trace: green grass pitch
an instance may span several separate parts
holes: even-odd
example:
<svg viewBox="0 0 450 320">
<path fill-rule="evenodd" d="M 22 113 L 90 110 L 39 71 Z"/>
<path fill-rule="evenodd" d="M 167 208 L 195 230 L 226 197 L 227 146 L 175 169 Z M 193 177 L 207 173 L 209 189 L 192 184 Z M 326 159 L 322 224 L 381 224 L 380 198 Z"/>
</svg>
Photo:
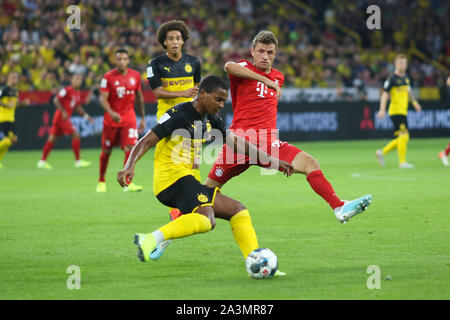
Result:
<svg viewBox="0 0 450 320">
<path fill-rule="evenodd" d="M 54 150 L 48 160 L 55 168 L 51 171 L 40 171 L 36 167 L 41 151 L 9 152 L 3 161 L 5 168 L 0 171 L 0 299 L 450 299 L 450 167 L 443 167 L 436 154 L 448 144 L 448 139 L 413 139 L 409 143 L 408 160 L 417 166 L 412 170 L 397 169 L 397 156 L 394 151 L 386 157 L 387 165 L 382 169 L 375 160 L 374 151 L 388 140 L 299 143 L 300 147 L 318 159 L 325 174 L 341 198 L 352 199 L 366 193 L 372 193 L 373 202 L 369 209 L 345 225 L 338 223 L 328 205 L 311 190 L 304 176 L 296 175 L 287 179 L 283 175 L 265 176 L 254 166 L 239 177 L 232 180 L 222 189 L 223 193 L 241 201 L 249 208 L 261 247 L 271 248 L 278 256 L 280 270 L 287 272 L 287 277 L 253 281 L 247 276 L 243 258 L 233 239 L 228 222 L 219 220 L 215 229 L 211 232 L 173 241 L 160 261 L 146 263 L 138 262 L 133 238 L 134 232 L 149 232 L 168 222 L 168 211 L 152 194 L 153 153 L 149 152 L 137 165 L 135 183 L 144 185 L 144 192 L 131 194 L 122 192 L 114 178 L 123 161 L 123 152 L 115 148 L 107 173 L 107 194 L 97 194 L 95 190 L 98 174 L 99 150 L 82 150 L 82 157 L 93 162 L 92 168 L 74 169 L 72 150 Z M 66 271 L 70 265 L 79 266 L 81 273 L 81 289 L 68 290 L 66 284 L 69 275 Z M 367 280 L 374 273 L 367 273 L 367 267 L 377 265 L 381 272 L 380 289 L 367 289 Z M 210 165 L 203 164 L 201 177 L 206 178 Z"/>
</svg>

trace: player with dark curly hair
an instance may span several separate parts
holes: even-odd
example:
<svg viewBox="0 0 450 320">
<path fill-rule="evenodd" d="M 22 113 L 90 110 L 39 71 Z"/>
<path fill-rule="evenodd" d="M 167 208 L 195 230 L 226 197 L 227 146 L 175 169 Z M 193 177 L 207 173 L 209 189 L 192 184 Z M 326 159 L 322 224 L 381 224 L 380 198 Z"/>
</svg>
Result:
<svg viewBox="0 0 450 320">
<path fill-rule="evenodd" d="M 157 31 L 157 36 L 158 40 L 165 50 L 165 53 L 151 60 L 147 69 L 147 78 L 157 100 L 157 119 L 159 120 L 162 115 L 177 104 L 191 101 L 199 92 L 198 85 L 201 79 L 201 66 L 200 61 L 197 57 L 183 53 L 183 46 L 189 38 L 189 29 L 185 22 L 178 20 L 172 20 L 162 24 Z M 194 164 L 192 171 L 193 176 L 199 181 L 201 180 L 199 166 Z M 170 212 L 171 219 L 175 219 L 182 213 L 174 207 Z M 156 154 L 158 154 L 158 145 L 156 148 Z"/>
</svg>

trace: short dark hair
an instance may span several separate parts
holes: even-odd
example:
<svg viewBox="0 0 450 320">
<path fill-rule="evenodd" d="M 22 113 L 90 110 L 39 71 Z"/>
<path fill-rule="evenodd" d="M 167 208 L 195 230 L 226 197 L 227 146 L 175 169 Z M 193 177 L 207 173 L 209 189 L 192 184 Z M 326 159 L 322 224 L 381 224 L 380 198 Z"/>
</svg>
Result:
<svg viewBox="0 0 450 320">
<path fill-rule="evenodd" d="M 165 48 L 163 49 L 167 49 L 167 46 L 164 45 L 164 41 L 166 40 L 167 33 L 170 31 L 176 31 L 174 30 L 180 31 L 181 34 L 184 42 L 186 42 L 189 38 L 189 36 L 190 32 L 188 27 L 184 21 L 180 20 L 171 20 L 161 24 L 157 31 L 157 36 L 158 42 Z"/>
<path fill-rule="evenodd" d="M 224 80 L 223 79 L 219 77 L 214 75 L 212 75 L 205 77 L 201 82 L 198 89 L 200 90 L 204 89 L 207 93 L 211 93 L 215 91 L 219 88 L 223 89 L 227 91 L 228 91 L 228 87 Z"/>
<path fill-rule="evenodd" d="M 273 32 L 266 30 L 262 30 L 264 31 L 260 31 L 254 38 L 252 42 L 252 47 L 255 48 L 257 43 L 259 42 L 264 44 L 266 45 L 271 44 L 275 44 L 276 47 L 278 47 L 278 41 Z"/>
<path fill-rule="evenodd" d="M 115 52 L 115 54 L 122 53 L 128 54 L 126 55 L 129 56 L 129 53 L 127 49 L 123 48 L 118 48 Z"/>
</svg>

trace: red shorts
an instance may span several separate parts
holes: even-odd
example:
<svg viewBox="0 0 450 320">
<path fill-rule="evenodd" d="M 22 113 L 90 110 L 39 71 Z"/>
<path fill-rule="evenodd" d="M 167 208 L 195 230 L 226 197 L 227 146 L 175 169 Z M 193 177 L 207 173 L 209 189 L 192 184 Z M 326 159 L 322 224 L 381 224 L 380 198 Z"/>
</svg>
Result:
<svg viewBox="0 0 450 320">
<path fill-rule="evenodd" d="M 271 164 L 264 164 L 253 160 L 249 157 L 244 155 L 236 154 L 225 143 L 208 175 L 209 178 L 221 184 L 225 184 L 229 180 L 245 171 L 252 165 L 256 165 L 267 168 Z M 264 151 L 269 151 L 268 153 L 275 158 L 291 163 L 297 154 L 302 151 L 302 150 L 286 142 L 278 140 L 272 142 L 269 148 L 260 148 Z"/>
<path fill-rule="evenodd" d="M 121 127 L 115 127 L 109 126 L 104 124 L 102 135 L 102 149 L 110 149 L 115 146 L 119 145 L 123 150 L 126 146 L 130 145 L 134 146 L 138 140 L 138 132 L 137 128 L 136 123 L 131 123 Z"/>
<path fill-rule="evenodd" d="M 65 120 L 54 120 L 52 126 L 50 130 L 50 134 L 55 136 L 70 135 L 77 131 L 76 130 L 71 122 L 69 117 L 69 119 Z"/>
</svg>

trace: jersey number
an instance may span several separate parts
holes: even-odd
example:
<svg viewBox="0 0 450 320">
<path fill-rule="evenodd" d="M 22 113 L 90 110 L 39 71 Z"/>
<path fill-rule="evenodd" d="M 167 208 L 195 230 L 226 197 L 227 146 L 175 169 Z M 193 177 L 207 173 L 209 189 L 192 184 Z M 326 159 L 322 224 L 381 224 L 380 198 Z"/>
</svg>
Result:
<svg viewBox="0 0 450 320">
<path fill-rule="evenodd" d="M 138 138 L 138 131 L 137 129 L 129 128 L 128 135 L 128 137 L 132 139 L 134 138 Z"/>
</svg>

